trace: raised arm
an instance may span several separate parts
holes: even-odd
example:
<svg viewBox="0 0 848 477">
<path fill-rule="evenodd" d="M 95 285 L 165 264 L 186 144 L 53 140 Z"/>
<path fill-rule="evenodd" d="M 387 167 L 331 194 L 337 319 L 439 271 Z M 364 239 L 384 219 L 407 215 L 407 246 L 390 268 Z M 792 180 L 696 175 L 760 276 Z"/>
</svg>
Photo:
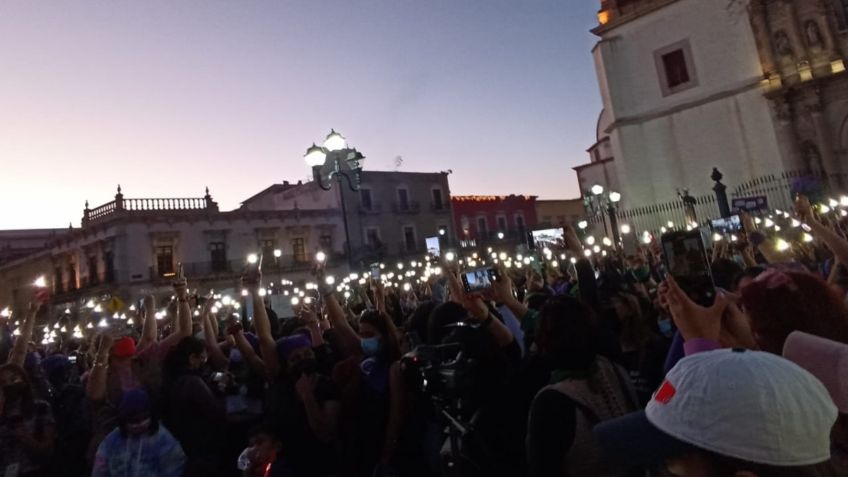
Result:
<svg viewBox="0 0 848 477">
<path fill-rule="evenodd" d="M 20 328 L 20 332 L 9 355 L 8 362 L 23 367 L 27 352 L 28 345 L 32 338 L 34 328 L 39 305 L 35 303 L 30 303 L 28 307 L 28 311 Z"/>
<path fill-rule="evenodd" d="M 112 336 L 107 333 L 104 333 L 99 336 L 99 341 L 93 365 L 86 387 L 86 393 L 88 398 L 93 401 L 100 401 L 104 399 L 106 395 L 107 383 L 107 377 L 109 362 L 109 355 L 113 342 Z"/>
<path fill-rule="evenodd" d="M 229 361 L 222 351 L 217 340 L 217 334 L 212 324 L 215 319 L 210 310 L 211 306 L 207 304 L 212 300 L 208 300 L 201 316 L 207 353 L 210 361 L 215 369 L 222 370 L 228 367 Z"/>
<path fill-rule="evenodd" d="M 254 314 L 253 321 L 254 325 L 259 341 L 262 360 L 265 366 L 268 378 L 273 381 L 279 373 L 280 365 L 276 348 L 276 343 L 272 334 L 270 322 L 265 307 L 263 299 L 259 294 L 259 287 L 258 283 L 245 283 L 246 288 L 252 301 Z"/>
<path fill-rule="evenodd" d="M 332 291 L 322 296 L 323 297 L 327 310 L 328 317 L 333 328 L 338 335 L 341 348 L 345 356 L 351 356 L 362 354 L 359 335 L 353 329 L 346 318 L 344 309 L 342 308 Z"/>
<path fill-rule="evenodd" d="M 799 196 L 796 200 L 796 212 L 801 220 L 809 226 L 813 236 L 824 242 L 841 263 L 848 263 L 848 242 L 838 233 L 829 227 L 818 221 L 812 212 L 812 208 L 808 199 L 804 196 Z"/>
<path fill-rule="evenodd" d="M 139 313 L 143 320 L 142 334 L 137 347 L 139 351 L 156 342 L 157 341 L 158 325 L 155 315 L 155 298 L 151 295 L 149 295 L 144 298 L 142 308 Z"/>
</svg>

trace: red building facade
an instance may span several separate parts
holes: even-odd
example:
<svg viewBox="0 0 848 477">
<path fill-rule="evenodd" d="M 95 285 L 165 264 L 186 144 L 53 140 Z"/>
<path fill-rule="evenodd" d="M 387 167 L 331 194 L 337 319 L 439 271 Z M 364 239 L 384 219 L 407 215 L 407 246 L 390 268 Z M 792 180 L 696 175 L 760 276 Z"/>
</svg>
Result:
<svg viewBox="0 0 848 477">
<path fill-rule="evenodd" d="M 451 197 L 455 226 L 458 242 L 473 240 L 480 242 L 501 238 L 499 234 L 503 232 L 503 239 L 516 240 L 523 240 L 527 231 L 535 227 L 538 223 L 536 204 L 537 196 L 512 195 L 506 196 L 455 196 Z"/>
</svg>

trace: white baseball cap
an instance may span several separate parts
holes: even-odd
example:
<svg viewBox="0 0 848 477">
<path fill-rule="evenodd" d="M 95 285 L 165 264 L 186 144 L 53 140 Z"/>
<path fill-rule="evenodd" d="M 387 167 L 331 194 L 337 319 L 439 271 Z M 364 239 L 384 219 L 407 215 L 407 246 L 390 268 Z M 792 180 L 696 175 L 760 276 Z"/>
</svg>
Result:
<svg viewBox="0 0 848 477">
<path fill-rule="evenodd" d="M 722 349 L 693 355 L 683 359 L 670 371 L 644 411 L 602 423 L 595 428 L 595 434 L 607 458 L 625 464 L 639 464 L 658 461 L 691 451 L 695 448 L 746 461 L 776 466 L 796 466 L 817 464 L 830 459 L 830 431 L 837 418 L 837 409 L 823 384 L 811 374 L 793 363 L 774 354 L 756 351 Z"/>
</svg>

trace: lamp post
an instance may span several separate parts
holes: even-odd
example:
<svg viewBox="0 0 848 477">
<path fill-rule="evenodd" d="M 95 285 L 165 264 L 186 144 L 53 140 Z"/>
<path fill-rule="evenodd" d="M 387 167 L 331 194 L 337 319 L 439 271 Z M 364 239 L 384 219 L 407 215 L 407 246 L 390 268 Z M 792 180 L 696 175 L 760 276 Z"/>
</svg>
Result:
<svg viewBox="0 0 848 477">
<path fill-rule="evenodd" d="M 587 209 L 595 216 L 600 215 L 603 221 L 605 234 L 607 230 L 606 217 L 609 217 L 611 235 L 612 235 L 617 249 L 621 244 L 620 234 L 617 217 L 617 205 L 621 199 L 621 194 L 614 191 L 609 191 L 606 195 L 603 186 L 596 184 L 584 195 L 584 203 Z"/>
<path fill-rule="evenodd" d="M 313 145 L 307 149 L 304 159 L 308 165 L 312 167 L 314 179 L 322 190 L 330 191 L 334 180 L 339 183 L 339 188 L 343 187 L 342 183 L 346 181 L 350 190 L 355 192 L 360 190 L 362 162 L 366 157 L 353 148 L 349 148 L 345 138 L 339 133 L 331 129 L 322 146 Z M 345 234 L 345 252 L 347 256 L 349 267 L 353 268 L 353 260 L 350 240 L 349 229 L 344 190 L 340 189 L 339 194 Z M 324 169 L 330 169 L 325 178 Z"/>
</svg>

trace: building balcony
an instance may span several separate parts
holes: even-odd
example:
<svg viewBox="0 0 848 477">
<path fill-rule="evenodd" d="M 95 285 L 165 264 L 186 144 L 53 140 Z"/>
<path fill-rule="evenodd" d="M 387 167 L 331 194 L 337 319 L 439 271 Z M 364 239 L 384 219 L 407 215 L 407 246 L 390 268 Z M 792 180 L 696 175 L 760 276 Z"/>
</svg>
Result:
<svg viewBox="0 0 848 477">
<path fill-rule="evenodd" d="M 446 214 L 450 213 L 450 209 L 447 203 L 441 202 L 443 203 L 439 204 L 432 202 L 431 201 L 430 206 L 430 211 L 439 214 Z"/>
<path fill-rule="evenodd" d="M 377 215 L 382 213 L 383 209 L 382 204 L 376 203 L 372 203 L 370 207 L 366 207 L 360 203 L 358 210 L 360 215 Z"/>
<path fill-rule="evenodd" d="M 404 202 L 397 202 L 393 203 L 392 212 L 400 214 L 414 214 L 420 212 L 420 204 L 414 201 Z"/>
<path fill-rule="evenodd" d="M 196 214 L 200 212 L 219 212 L 217 203 L 213 201 L 207 189 L 205 197 L 193 198 L 124 198 L 119 185 L 115 200 L 91 209 L 86 201 L 82 222 L 83 227 L 127 216 L 171 215 L 182 216 Z"/>
</svg>

